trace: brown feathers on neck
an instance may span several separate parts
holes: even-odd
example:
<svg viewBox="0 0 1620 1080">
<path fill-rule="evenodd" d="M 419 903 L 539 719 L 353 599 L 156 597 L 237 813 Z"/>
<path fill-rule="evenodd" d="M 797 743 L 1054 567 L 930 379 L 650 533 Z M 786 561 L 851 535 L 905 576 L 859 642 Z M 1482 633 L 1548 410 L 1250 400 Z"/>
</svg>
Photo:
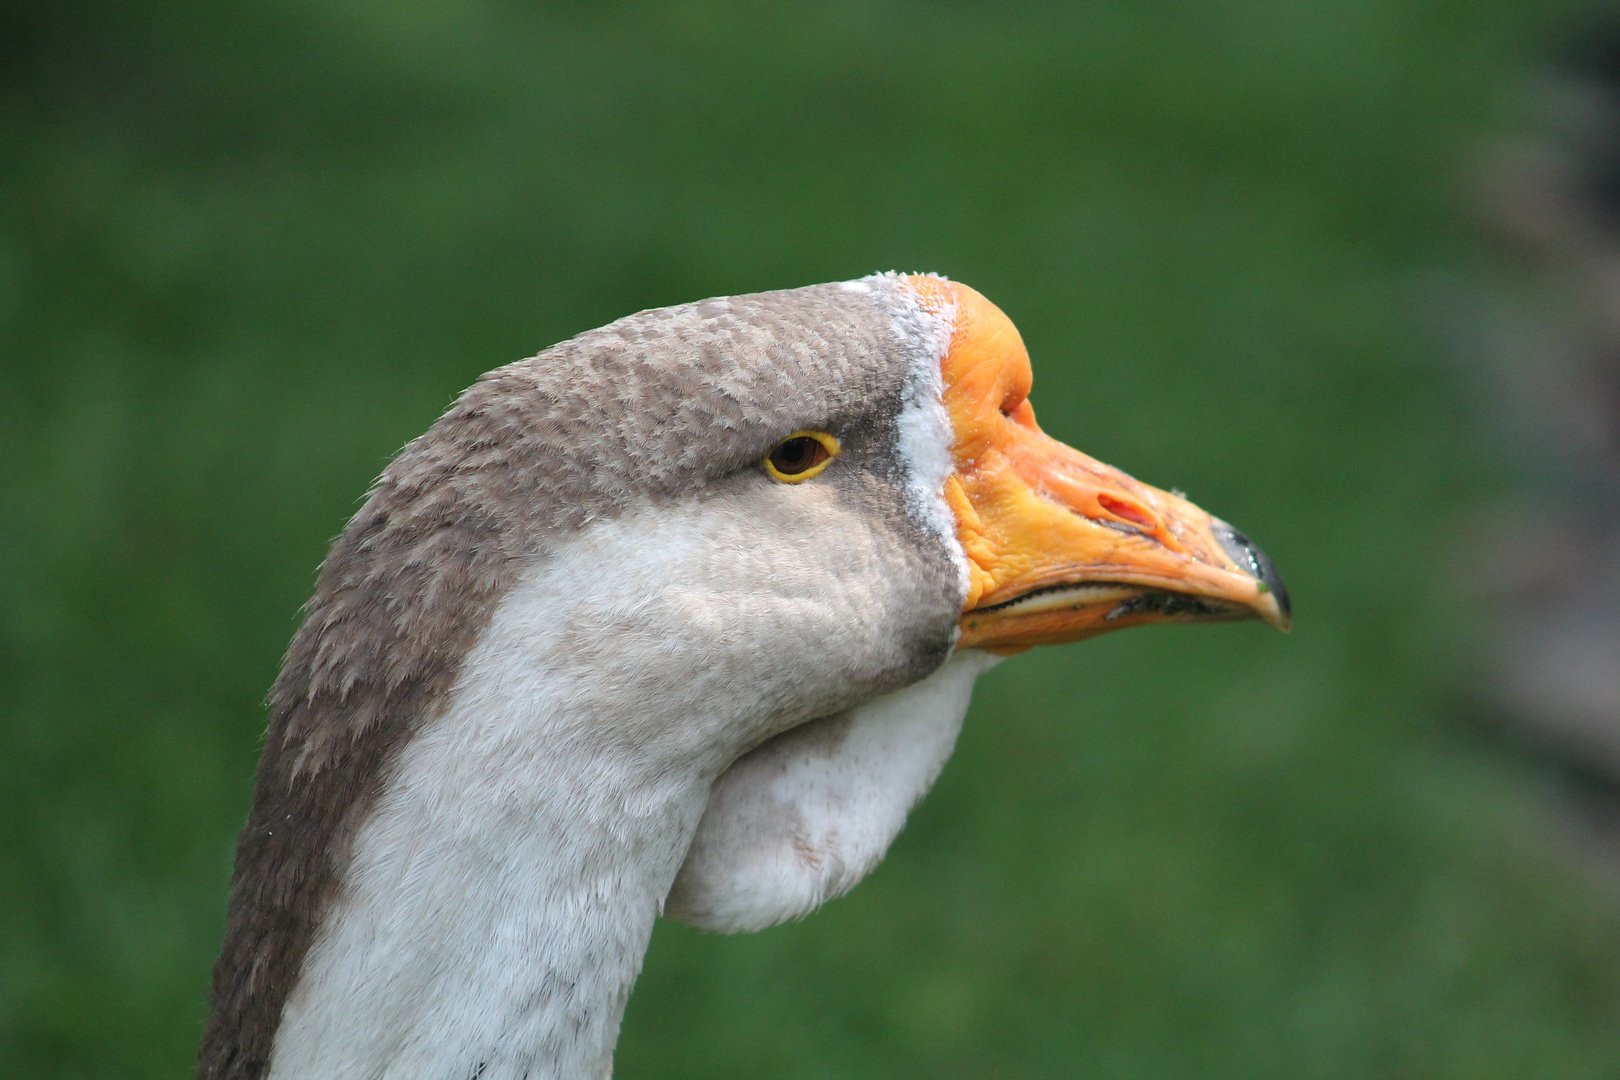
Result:
<svg viewBox="0 0 1620 1080">
<path fill-rule="evenodd" d="M 200 1077 L 256 1078 L 265 1075 L 281 1012 L 348 860 L 351 838 L 380 790 L 400 749 L 443 701 L 463 658 L 518 569 L 509 533 L 484 502 L 455 481 L 454 457 L 478 445 L 493 420 L 485 409 L 459 408 L 402 454 L 334 545 L 321 571 L 318 586 L 269 698 L 270 718 L 249 818 L 239 838 L 225 942 L 215 967 L 210 1015 L 199 1059 Z"/>
</svg>

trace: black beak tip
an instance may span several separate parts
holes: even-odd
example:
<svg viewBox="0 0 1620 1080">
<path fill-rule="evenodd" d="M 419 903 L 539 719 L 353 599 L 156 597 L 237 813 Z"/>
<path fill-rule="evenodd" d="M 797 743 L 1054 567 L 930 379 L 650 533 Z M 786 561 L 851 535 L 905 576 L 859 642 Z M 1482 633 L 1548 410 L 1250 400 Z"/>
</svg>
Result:
<svg viewBox="0 0 1620 1080">
<path fill-rule="evenodd" d="M 1214 534 L 1230 558 L 1264 585 L 1275 598 L 1284 621 L 1291 621 L 1291 602 L 1287 588 L 1270 557 L 1243 533 L 1224 521 L 1216 520 Z"/>
</svg>

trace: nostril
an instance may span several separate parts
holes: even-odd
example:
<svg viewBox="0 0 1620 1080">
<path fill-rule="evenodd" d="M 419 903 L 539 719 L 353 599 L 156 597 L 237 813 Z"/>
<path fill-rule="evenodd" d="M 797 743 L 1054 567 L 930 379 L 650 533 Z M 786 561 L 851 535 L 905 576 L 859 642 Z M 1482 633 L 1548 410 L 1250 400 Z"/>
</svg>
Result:
<svg viewBox="0 0 1620 1080">
<path fill-rule="evenodd" d="M 1155 517 L 1143 508 L 1125 500 L 1106 494 L 1098 494 L 1097 501 L 1104 510 L 1118 518 L 1136 526 L 1149 533 L 1158 533 L 1159 524 Z"/>
</svg>

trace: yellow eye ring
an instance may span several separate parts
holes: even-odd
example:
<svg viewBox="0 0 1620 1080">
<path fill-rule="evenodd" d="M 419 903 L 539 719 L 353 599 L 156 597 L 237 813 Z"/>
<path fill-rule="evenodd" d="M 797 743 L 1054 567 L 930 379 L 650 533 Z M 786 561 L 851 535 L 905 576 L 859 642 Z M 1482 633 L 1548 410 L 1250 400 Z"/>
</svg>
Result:
<svg viewBox="0 0 1620 1080">
<path fill-rule="evenodd" d="M 777 444 L 763 460 L 764 471 L 773 479 L 781 483 L 797 484 L 812 478 L 824 470 L 838 454 L 841 448 L 839 440 L 828 432 L 801 430 L 790 435 Z"/>
</svg>

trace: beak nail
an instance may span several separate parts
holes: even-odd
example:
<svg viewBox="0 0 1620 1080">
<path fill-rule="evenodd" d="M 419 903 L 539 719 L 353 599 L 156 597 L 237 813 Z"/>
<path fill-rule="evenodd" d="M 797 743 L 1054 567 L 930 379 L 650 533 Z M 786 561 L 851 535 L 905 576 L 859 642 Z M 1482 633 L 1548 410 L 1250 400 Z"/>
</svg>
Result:
<svg viewBox="0 0 1620 1080">
<path fill-rule="evenodd" d="M 1291 605 L 1288 590 L 1270 557 L 1243 533 L 1224 521 L 1217 520 L 1213 524 L 1214 535 L 1230 558 L 1241 568 L 1259 581 L 1262 591 L 1273 594 L 1285 623 L 1291 620 Z"/>
</svg>

